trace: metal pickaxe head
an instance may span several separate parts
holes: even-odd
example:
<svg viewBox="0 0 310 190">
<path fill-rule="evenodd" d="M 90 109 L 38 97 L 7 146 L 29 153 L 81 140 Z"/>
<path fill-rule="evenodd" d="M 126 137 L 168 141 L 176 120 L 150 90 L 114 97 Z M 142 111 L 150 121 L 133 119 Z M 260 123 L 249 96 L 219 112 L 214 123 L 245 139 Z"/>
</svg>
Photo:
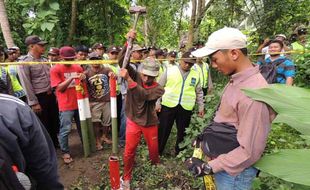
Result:
<svg viewBox="0 0 310 190">
<path fill-rule="evenodd" d="M 129 10 L 130 14 L 137 14 L 141 15 L 142 14 L 146 14 L 146 7 L 138 6 L 132 6 L 134 7 L 130 7 Z"/>
</svg>

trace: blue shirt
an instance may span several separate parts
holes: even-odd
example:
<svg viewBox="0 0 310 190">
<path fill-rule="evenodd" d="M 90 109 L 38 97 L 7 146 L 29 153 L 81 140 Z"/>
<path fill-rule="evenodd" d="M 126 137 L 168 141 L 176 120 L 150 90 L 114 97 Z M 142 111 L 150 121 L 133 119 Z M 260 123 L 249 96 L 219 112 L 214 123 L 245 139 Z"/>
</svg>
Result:
<svg viewBox="0 0 310 190">
<path fill-rule="evenodd" d="M 290 77 L 294 77 L 295 75 L 295 66 L 293 62 L 285 57 L 286 56 L 281 56 L 277 59 L 273 61 L 284 59 L 286 60 L 278 66 L 277 69 L 277 83 L 285 84 L 286 82 L 286 78 Z M 265 62 L 268 64 L 272 62 L 271 58 L 269 57 L 265 59 Z M 260 61 L 258 61 L 257 64 L 259 65 L 264 64 Z"/>
</svg>

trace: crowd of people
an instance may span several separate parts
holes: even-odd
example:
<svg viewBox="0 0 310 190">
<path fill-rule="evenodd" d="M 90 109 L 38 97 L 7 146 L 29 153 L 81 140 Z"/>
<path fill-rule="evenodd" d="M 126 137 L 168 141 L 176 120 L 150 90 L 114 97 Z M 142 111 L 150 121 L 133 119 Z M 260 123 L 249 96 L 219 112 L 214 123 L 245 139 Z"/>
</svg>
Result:
<svg viewBox="0 0 310 190">
<path fill-rule="evenodd" d="M 265 87 L 270 83 L 278 83 L 292 85 L 295 74 L 295 65 L 283 51 L 287 52 L 289 48 L 285 45 L 286 36 L 278 33 L 273 40 L 266 40 L 257 51 L 265 53 L 255 65 L 248 58 L 246 44 L 246 37 L 239 30 L 232 28 L 223 28 L 211 34 L 204 47 L 194 47 L 187 50 L 182 45 L 179 52 L 152 47 L 146 48 L 134 43 L 130 56 L 129 64 L 123 62 L 127 46 L 122 47 L 112 46 L 107 48 L 101 43 L 96 43 L 90 48 L 84 45 L 75 46 L 51 47 L 45 59 L 44 54 L 48 43 L 36 35 L 28 36 L 25 40 L 28 53 L 22 56 L 19 47 L 11 47 L 5 50 L 0 48 L 0 62 L 8 64 L 1 65 L 0 82 L 0 93 L 12 95 L 16 98 L 11 100 L 23 105 L 29 105 L 41 123 L 30 114 L 26 122 L 35 121 L 37 128 L 44 128 L 43 132 L 47 131 L 49 135 L 45 135 L 47 139 L 45 147 L 55 163 L 55 154 L 49 143 L 50 139 L 55 148 L 60 148 L 64 163 L 69 164 L 73 161 L 70 153 L 69 136 L 74 120 L 82 143 L 82 138 L 75 84 L 76 78 L 87 83 L 92 120 L 95 131 L 96 147 L 99 152 L 103 149 L 103 143 L 112 144 L 109 132 L 111 127 L 110 96 L 109 77 L 117 77 L 117 107 L 119 123 L 119 146 L 124 147 L 124 171 L 122 182 L 124 189 L 130 189 L 130 183 L 134 166 L 135 153 L 142 133 L 148 146 L 151 161 L 154 165 L 160 162 L 159 155 L 164 155 L 166 144 L 175 121 L 177 132 L 174 155 L 178 155 L 184 148 L 179 147 L 186 134 L 185 130 L 189 127 L 191 118 L 197 107 L 197 113 L 198 117 L 204 117 L 205 106 L 204 97 L 212 88 L 209 65 L 225 75 L 230 76 L 230 80 L 225 88 L 219 105 L 215 113 L 211 126 L 216 126 L 220 123 L 237 129 L 235 133 L 235 140 L 238 145 L 230 150 L 214 154 L 212 145 L 202 140 L 202 148 L 206 155 L 212 155 L 208 164 L 203 160 L 191 158 L 186 162 L 189 169 L 198 176 L 214 173 L 217 189 L 228 189 L 236 183 L 248 190 L 257 172 L 253 165 L 261 156 L 265 147 L 270 124 L 274 116 L 273 111 L 265 104 L 251 99 L 243 94 L 240 88 L 260 88 Z M 84 60 L 111 60 L 105 64 L 80 64 Z M 297 30 L 299 42 L 304 43 L 305 28 Z M 77 64 L 54 64 L 59 61 L 77 61 Z M 135 39 L 136 35 L 135 31 L 130 31 L 126 36 Z M 28 157 L 29 151 L 21 151 L 24 157 Z M 29 136 L 27 147 L 31 147 L 30 143 L 34 143 Z M 7 111 L 1 103 L 1 113 Z M 302 47 L 292 44 L 293 49 Z M 35 62 L 43 64 L 31 64 L 27 62 Z M 37 173 L 29 173 L 35 177 Z M 18 62 L 18 64 L 9 64 L 13 62 Z M 202 58 L 208 56 L 209 60 Z M 55 182 L 55 186 L 61 187 Z M 45 180 L 37 179 L 41 182 Z"/>
</svg>

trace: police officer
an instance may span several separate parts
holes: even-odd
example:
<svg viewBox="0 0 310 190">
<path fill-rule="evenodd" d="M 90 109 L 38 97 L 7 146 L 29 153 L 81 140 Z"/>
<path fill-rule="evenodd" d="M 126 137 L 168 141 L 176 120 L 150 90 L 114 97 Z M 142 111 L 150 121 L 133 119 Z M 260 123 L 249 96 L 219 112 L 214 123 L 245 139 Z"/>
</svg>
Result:
<svg viewBox="0 0 310 190">
<path fill-rule="evenodd" d="M 201 87 L 201 83 L 198 71 L 191 67 L 196 63 L 196 59 L 192 56 L 190 52 L 185 52 L 182 56 L 182 60 L 180 60 L 180 65 L 172 66 L 167 68 L 166 72 L 162 75 L 159 81 L 159 84 L 165 87 L 165 92 L 162 98 L 160 106 L 160 100 L 157 101 L 156 110 L 158 112 L 160 112 L 159 119 L 160 122 L 158 135 L 159 141 L 159 153 L 162 154 L 164 150 L 165 146 L 170 134 L 174 121 L 176 121 L 177 131 L 177 138 L 175 147 L 175 151 L 176 155 L 182 150 L 178 145 L 183 141 L 185 134 L 185 130 L 189 125 L 195 103 L 197 101 L 199 108 L 198 116 L 203 117 L 204 113 L 203 92 Z"/>
<path fill-rule="evenodd" d="M 20 79 L 22 85 L 27 97 L 27 101 L 29 105 L 32 109 L 38 116 L 48 131 L 56 148 L 59 146 L 57 135 L 59 131 L 59 113 L 57 105 L 55 96 L 50 85 L 50 64 L 24 64 L 26 65 L 21 64 L 19 67 L 18 72 Z M 33 36 L 29 36 L 25 39 L 25 43 L 28 48 L 28 54 L 19 62 L 47 62 L 46 58 L 42 57 L 45 51 L 45 45 L 48 43 L 35 35 L 31 35 Z"/>
</svg>

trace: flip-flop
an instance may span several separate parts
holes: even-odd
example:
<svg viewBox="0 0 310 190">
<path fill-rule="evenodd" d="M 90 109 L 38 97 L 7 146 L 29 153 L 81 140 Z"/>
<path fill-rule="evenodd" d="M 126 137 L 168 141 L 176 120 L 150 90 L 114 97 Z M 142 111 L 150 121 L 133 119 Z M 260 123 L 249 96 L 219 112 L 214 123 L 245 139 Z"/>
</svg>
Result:
<svg viewBox="0 0 310 190">
<path fill-rule="evenodd" d="M 112 141 L 108 138 L 104 136 L 102 138 L 101 136 L 101 141 L 107 144 L 112 144 Z"/>
<path fill-rule="evenodd" d="M 73 162 L 73 160 L 71 156 L 69 155 L 71 154 L 64 154 L 62 157 L 65 164 L 71 164 L 69 163 Z"/>
<path fill-rule="evenodd" d="M 103 146 L 100 144 L 101 145 L 96 145 L 96 150 L 98 151 L 103 150 Z"/>
</svg>

